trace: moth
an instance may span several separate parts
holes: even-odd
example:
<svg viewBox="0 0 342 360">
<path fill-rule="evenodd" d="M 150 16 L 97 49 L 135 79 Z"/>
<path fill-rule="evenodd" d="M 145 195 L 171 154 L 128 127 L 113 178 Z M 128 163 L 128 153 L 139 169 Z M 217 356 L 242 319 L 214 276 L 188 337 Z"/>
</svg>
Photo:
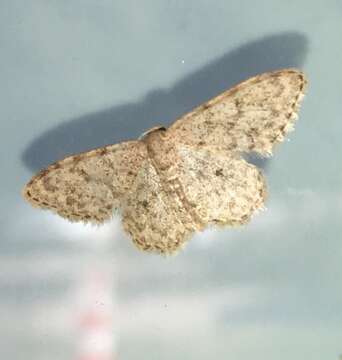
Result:
<svg viewBox="0 0 342 360">
<path fill-rule="evenodd" d="M 34 206 L 50 210 L 69 220 L 87 223 L 101 224 L 111 219 L 116 210 L 120 211 L 124 228 L 139 249 L 164 254 L 171 254 L 180 249 L 196 231 L 201 231 L 211 225 L 236 226 L 248 223 L 255 212 L 263 207 L 267 194 L 264 176 L 258 168 L 244 160 L 242 154 L 253 152 L 263 156 L 270 156 L 275 145 L 283 141 L 284 137 L 293 127 L 307 82 L 303 73 L 295 69 L 283 69 L 255 76 L 235 86 L 179 118 L 167 129 L 161 126 L 155 127 L 144 133 L 139 139 L 111 145 L 68 157 L 51 165 L 34 176 L 23 189 L 23 197 Z"/>
</svg>

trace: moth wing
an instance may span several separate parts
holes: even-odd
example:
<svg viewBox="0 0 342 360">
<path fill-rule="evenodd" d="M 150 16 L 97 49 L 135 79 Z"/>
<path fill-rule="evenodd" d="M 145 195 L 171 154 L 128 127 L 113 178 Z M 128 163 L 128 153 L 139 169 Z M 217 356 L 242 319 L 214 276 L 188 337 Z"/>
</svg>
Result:
<svg viewBox="0 0 342 360">
<path fill-rule="evenodd" d="M 230 154 L 217 147 L 210 146 L 197 148 L 181 146 L 178 151 L 180 161 L 178 165 L 178 179 L 181 185 L 184 196 L 192 207 L 193 211 L 203 224 L 203 226 L 213 225 L 234 226 L 241 225 L 248 223 L 254 212 L 262 208 L 266 197 L 266 187 L 265 180 L 260 170 L 253 165 L 248 163 L 240 157 Z"/>
<path fill-rule="evenodd" d="M 33 177 L 23 190 L 24 197 L 34 206 L 51 210 L 72 221 L 78 221 L 100 223 L 111 218 L 114 210 L 119 208 L 123 197 L 130 188 L 143 161 L 147 155 L 146 145 L 139 141 L 130 141 L 111 145 L 73 156 L 68 157 L 51 165 Z"/>
<path fill-rule="evenodd" d="M 122 216 L 123 226 L 125 230 L 130 236 L 137 247 L 141 250 L 155 252 L 163 254 L 171 254 L 180 249 L 189 238 L 193 231 L 192 226 L 187 226 L 186 222 L 182 218 L 183 214 L 177 209 L 177 205 L 172 195 L 165 190 L 165 184 L 161 183 L 160 178 L 151 160 L 146 160 L 144 165 L 140 170 L 130 192 L 126 196 L 122 211 Z"/>
<path fill-rule="evenodd" d="M 275 144 L 281 142 L 287 132 L 293 129 L 293 125 L 297 117 L 297 112 L 305 91 L 306 81 L 304 74 L 298 70 L 286 69 L 260 75 L 250 78 L 193 110 L 179 119 L 168 129 L 169 135 L 173 136 L 180 143 L 188 145 L 218 145 L 226 147 L 232 151 L 245 152 L 256 152 L 262 155 L 270 155 Z"/>
</svg>

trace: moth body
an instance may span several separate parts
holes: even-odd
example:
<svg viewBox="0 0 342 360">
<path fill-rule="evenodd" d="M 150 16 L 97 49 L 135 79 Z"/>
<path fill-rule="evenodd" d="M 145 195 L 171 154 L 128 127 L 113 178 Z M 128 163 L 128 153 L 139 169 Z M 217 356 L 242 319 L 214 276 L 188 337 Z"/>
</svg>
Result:
<svg viewBox="0 0 342 360">
<path fill-rule="evenodd" d="M 178 119 L 167 129 L 160 126 L 150 129 L 138 139 L 108 146 L 68 157 L 51 165 L 33 177 L 23 190 L 23 195 L 33 206 L 48 209 L 70 220 L 100 224 L 111 219 L 115 211 L 120 210 L 123 226 L 138 248 L 163 254 L 174 253 L 182 247 L 196 231 L 201 231 L 209 225 L 236 226 L 246 224 L 256 211 L 263 208 L 266 197 L 266 183 L 262 172 L 256 167 L 243 159 L 242 154 L 252 152 L 265 156 L 271 155 L 275 145 L 283 141 L 287 133 L 293 129 L 300 103 L 306 87 L 306 80 L 302 72 L 294 69 L 285 69 L 256 76 L 241 83 L 221 94 Z"/>
</svg>

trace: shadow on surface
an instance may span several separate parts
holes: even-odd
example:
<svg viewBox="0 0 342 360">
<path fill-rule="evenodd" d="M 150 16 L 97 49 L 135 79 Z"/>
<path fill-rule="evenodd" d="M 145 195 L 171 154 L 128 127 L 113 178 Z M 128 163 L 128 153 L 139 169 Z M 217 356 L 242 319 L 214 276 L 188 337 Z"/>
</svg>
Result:
<svg viewBox="0 0 342 360">
<path fill-rule="evenodd" d="M 268 36 L 261 39 L 245 44 L 221 57 L 189 75 L 169 89 L 158 89 L 147 94 L 140 102 L 128 103 L 85 115 L 68 121 L 56 127 L 45 132 L 35 139 L 22 154 L 22 160 L 29 169 L 37 171 L 53 162 L 72 154 L 138 137 L 144 131 L 156 125 L 169 125 L 177 118 L 203 102 L 215 96 L 240 81 L 259 73 L 287 67 L 302 67 L 308 50 L 308 42 L 306 36 L 297 32 L 287 32 Z M 249 160 L 263 169 L 270 160 L 250 157 Z"/>
</svg>

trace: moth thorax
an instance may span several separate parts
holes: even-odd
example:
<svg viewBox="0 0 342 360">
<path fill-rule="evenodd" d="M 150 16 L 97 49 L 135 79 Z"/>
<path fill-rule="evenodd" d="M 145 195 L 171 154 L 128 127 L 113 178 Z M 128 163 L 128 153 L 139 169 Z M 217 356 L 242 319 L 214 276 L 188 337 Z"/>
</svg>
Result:
<svg viewBox="0 0 342 360">
<path fill-rule="evenodd" d="M 167 132 L 161 128 L 158 128 L 153 131 L 151 131 L 142 139 L 146 144 L 149 155 L 154 161 L 157 166 L 161 169 L 165 169 L 171 166 L 175 159 L 175 149 L 173 143 L 167 135 Z"/>
</svg>

